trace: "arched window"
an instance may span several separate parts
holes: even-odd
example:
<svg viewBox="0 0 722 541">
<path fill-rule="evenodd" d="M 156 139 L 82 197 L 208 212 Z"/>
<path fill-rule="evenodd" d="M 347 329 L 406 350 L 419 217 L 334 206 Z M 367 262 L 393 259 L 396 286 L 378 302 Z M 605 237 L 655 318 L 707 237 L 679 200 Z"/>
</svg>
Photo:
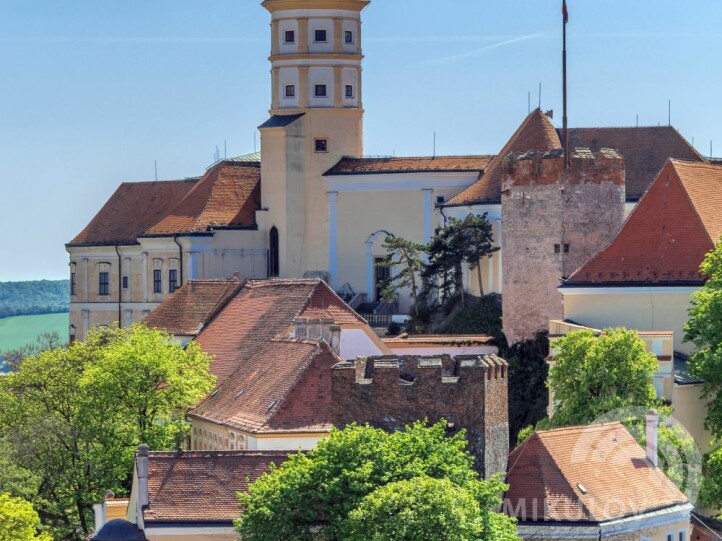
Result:
<svg viewBox="0 0 722 541">
<path fill-rule="evenodd" d="M 280 273 L 279 260 L 279 238 L 277 229 L 275 226 L 270 229 L 270 241 L 269 258 L 268 273 L 269 277 L 278 277 Z"/>
</svg>

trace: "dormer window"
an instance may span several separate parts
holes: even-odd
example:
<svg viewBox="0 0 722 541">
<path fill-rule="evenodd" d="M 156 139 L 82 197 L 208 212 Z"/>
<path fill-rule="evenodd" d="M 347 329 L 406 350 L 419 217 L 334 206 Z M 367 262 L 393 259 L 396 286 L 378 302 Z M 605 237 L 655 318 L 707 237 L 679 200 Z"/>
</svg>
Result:
<svg viewBox="0 0 722 541">
<path fill-rule="evenodd" d="M 284 42 L 287 44 L 291 44 L 295 43 L 295 31 L 291 30 L 287 30 L 289 31 L 285 31 L 285 33 Z"/>
<path fill-rule="evenodd" d="M 315 30 L 315 42 L 320 43 L 326 43 L 327 41 L 327 31 L 325 30 Z"/>
</svg>

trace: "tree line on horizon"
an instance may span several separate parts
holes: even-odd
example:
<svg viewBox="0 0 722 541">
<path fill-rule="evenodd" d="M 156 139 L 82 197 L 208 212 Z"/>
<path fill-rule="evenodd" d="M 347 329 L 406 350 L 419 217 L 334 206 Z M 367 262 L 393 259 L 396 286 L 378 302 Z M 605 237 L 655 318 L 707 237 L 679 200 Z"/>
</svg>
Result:
<svg viewBox="0 0 722 541">
<path fill-rule="evenodd" d="M 33 315 L 53 313 L 63 313 L 69 311 L 69 280 L 49 280 L 6 282 L 0 282 L 0 318 L 24 315 Z"/>
</svg>

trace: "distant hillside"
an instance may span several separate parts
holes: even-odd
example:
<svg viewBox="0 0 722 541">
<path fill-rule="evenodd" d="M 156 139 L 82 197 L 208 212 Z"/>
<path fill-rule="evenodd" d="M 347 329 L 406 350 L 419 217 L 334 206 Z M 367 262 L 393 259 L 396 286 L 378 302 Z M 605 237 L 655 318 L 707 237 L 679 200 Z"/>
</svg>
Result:
<svg viewBox="0 0 722 541">
<path fill-rule="evenodd" d="M 8 282 L 0 282 L 0 318 L 22 315 L 27 315 L 68 312 L 69 308 L 69 280 L 42 280 L 40 281 Z"/>
</svg>

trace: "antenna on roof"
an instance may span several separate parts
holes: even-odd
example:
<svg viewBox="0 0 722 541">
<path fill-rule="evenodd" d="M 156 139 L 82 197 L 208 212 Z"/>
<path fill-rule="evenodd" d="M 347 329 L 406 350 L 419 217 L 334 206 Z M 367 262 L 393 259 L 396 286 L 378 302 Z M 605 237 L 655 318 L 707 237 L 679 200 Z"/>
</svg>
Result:
<svg viewBox="0 0 722 541">
<path fill-rule="evenodd" d="M 671 126 L 671 99 L 669 99 L 668 102 L 668 126 Z"/>
<path fill-rule="evenodd" d="M 227 140 L 224 140 L 224 159 L 227 159 Z"/>
<path fill-rule="evenodd" d="M 433 137 L 433 153 L 432 157 L 435 158 L 436 154 L 436 133 L 434 130 Z"/>
<path fill-rule="evenodd" d="M 257 151 L 257 134 L 255 130 L 254 131 L 254 153 L 258 152 Z"/>
<path fill-rule="evenodd" d="M 636 126 L 638 129 L 639 125 L 639 116 L 637 112 L 636 117 Z"/>
<path fill-rule="evenodd" d="M 710 159 L 712 158 L 713 154 L 713 143 L 711 139 L 710 141 Z"/>
<path fill-rule="evenodd" d="M 155 177 L 155 181 L 159 180 L 158 179 L 157 164 L 157 160 L 154 160 Z"/>
<path fill-rule="evenodd" d="M 540 81 L 539 85 L 538 96 L 538 107 L 541 111 L 541 102 L 542 88 L 542 84 Z"/>
<path fill-rule="evenodd" d="M 528 114 L 532 113 L 531 112 L 531 93 L 532 92 L 528 91 Z"/>
</svg>

